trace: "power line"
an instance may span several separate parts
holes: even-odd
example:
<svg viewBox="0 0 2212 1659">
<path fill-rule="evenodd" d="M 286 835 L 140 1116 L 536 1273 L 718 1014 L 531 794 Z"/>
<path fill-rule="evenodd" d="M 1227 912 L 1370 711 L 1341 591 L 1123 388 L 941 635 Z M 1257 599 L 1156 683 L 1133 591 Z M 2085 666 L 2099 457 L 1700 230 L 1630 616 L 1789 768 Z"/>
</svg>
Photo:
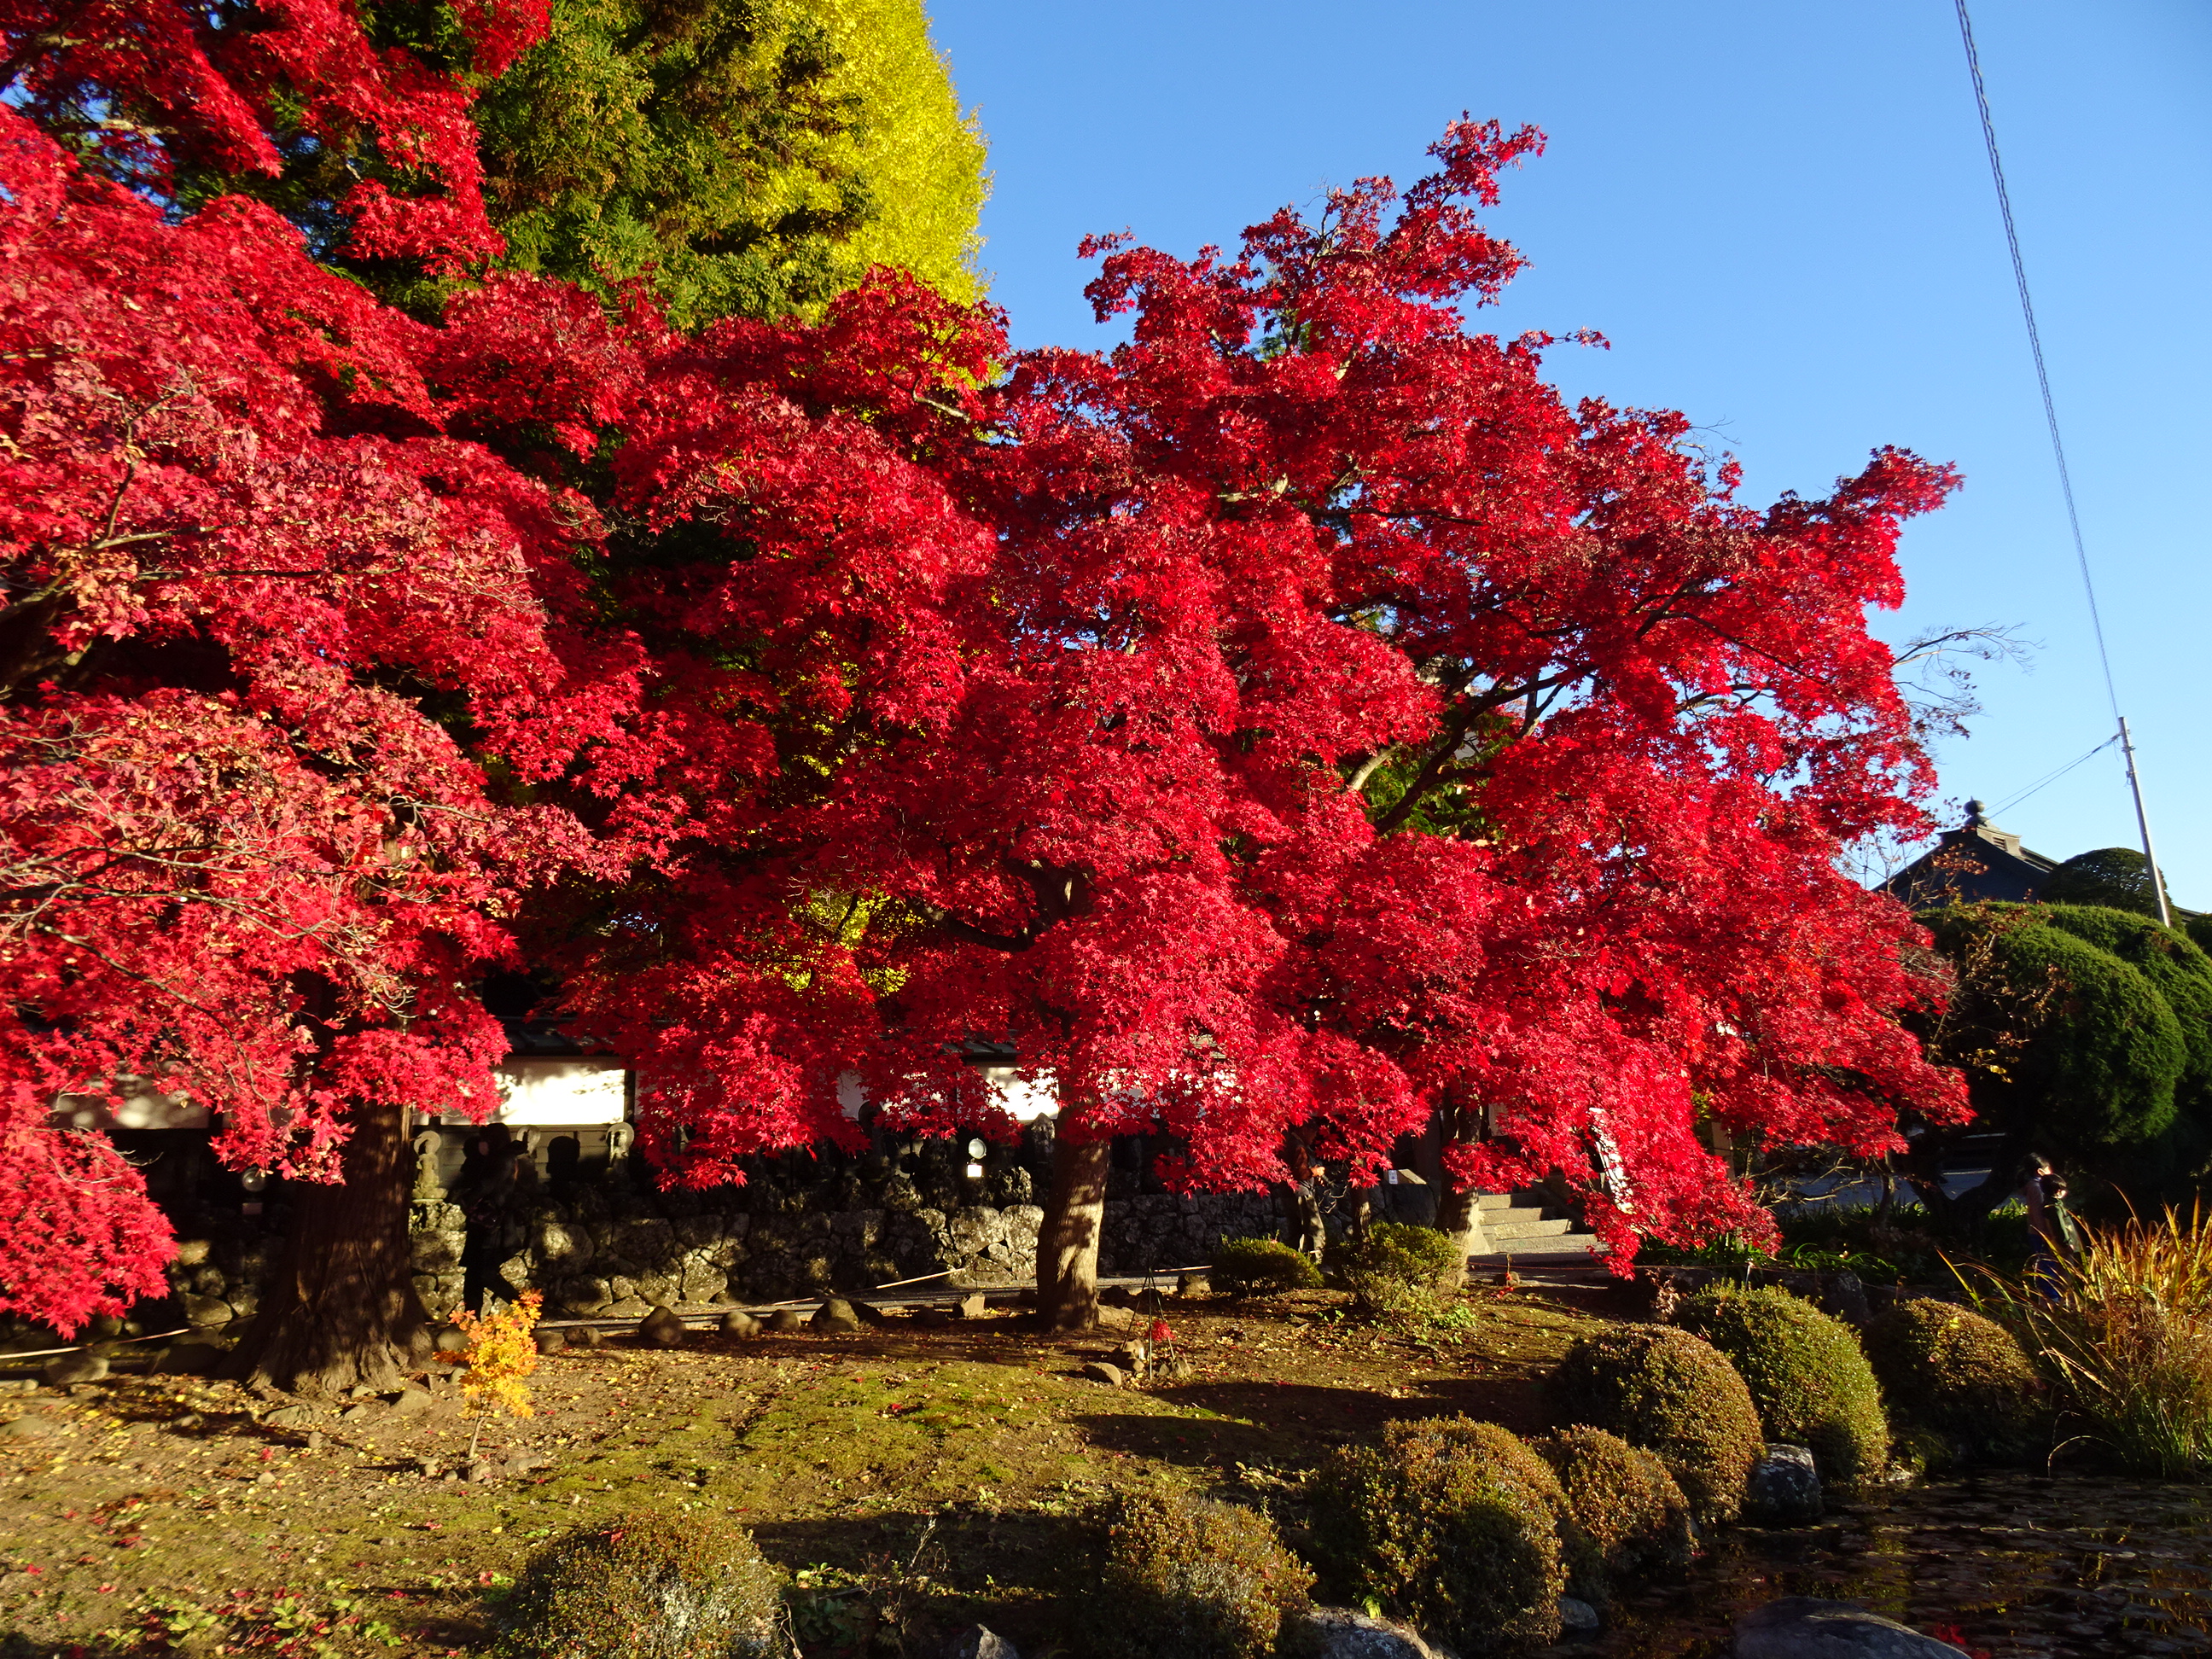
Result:
<svg viewBox="0 0 2212 1659">
<path fill-rule="evenodd" d="M 2160 921 L 2170 926 L 2172 919 L 2144 802 L 2131 737 L 2119 703 L 2063 441 L 1981 67 L 1972 27 L 1967 0 L 1954 0 L 2022 310 L 2103 677 L 2125 763 L 2150 880 Z"/>
<path fill-rule="evenodd" d="M 2062 436 L 1984 82 L 1966 0 L 1954 0 L 1974 89 L 1985 147 L 1996 190 L 2071 533 L 2111 708 L 2117 722 L 2121 713 Z"/>
<path fill-rule="evenodd" d="M 2034 795 L 2118 741 L 2118 736 L 2115 734 L 2070 762 L 2057 769 L 1988 810 L 1988 815 L 1992 820 Z"/>
</svg>

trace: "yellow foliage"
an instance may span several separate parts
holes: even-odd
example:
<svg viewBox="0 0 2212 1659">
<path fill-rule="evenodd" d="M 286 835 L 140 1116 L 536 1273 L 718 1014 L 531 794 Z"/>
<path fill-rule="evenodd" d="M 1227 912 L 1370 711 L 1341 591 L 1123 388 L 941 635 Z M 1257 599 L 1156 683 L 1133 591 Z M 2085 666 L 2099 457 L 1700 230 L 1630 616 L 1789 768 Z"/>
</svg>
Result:
<svg viewBox="0 0 2212 1659">
<path fill-rule="evenodd" d="M 543 1299 L 538 1291 L 526 1291 L 516 1303 L 483 1316 L 460 1308 L 451 1315 L 452 1321 L 471 1340 L 462 1359 L 466 1367 L 462 1387 L 471 1407 L 480 1414 L 495 1407 L 517 1418 L 531 1416 L 533 1409 L 526 1379 L 535 1370 L 539 1358 L 534 1344 L 534 1328 L 540 1317 Z"/>
</svg>

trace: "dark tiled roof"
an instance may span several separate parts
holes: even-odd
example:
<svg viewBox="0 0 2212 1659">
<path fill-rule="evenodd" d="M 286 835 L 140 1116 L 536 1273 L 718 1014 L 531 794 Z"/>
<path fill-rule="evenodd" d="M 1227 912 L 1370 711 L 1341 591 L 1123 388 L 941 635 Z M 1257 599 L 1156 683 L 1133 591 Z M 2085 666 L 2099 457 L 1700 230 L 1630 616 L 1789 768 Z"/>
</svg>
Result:
<svg viewBox="0 0 2212 1659">
<path fill-rule="evenodd" d="M 1971 800 L 1965 824 L 1940 836 L 1937 846 L 1881 884 L 1882 888 L 1916 910 L 1948 903 L 1983 901 L 2027 902 L 2035 901 L 2043 883 L 2060 862 L 2024 848 L 2019 836 L 1990 823 L 1983 803 Z"/>
</svg>

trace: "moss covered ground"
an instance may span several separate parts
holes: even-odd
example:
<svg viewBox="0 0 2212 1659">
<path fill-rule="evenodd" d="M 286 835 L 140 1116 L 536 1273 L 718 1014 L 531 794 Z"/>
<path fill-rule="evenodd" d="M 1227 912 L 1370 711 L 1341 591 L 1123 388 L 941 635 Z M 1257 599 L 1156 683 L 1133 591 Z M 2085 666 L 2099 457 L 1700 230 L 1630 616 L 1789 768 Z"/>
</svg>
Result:
<svg viewBox="0 0 2212 1659">
<path fill-rule="evenodd" d="M 1372 1437 L 1389 1419 L 1465 1413 L 1534 1433 L 1547 1422 L 1540 1382 L 1568 1344 L 1612 1311 L 1601 1286 L 1502 1294 L 1478 1285 L 1441 1325 L 1413 1332 L 1358 1321 L 1340 1292 L 1170 1302 L 1165 1313 L 1189 1367 L 1176 1378 L 1115 1389 L 1081 1374 L 1124 1339 L 1052 1340 L 1009 1312 L 930 1328 L 904 1319 L 849 1335 L 697 1336 L 683 1350 L 571 1347 L 544 1361 L 532 1380 L 537 1414 L 487 1422 L 481 1443 L 502 1472 L 488 1484 L 452 1478 L 474 1427 L 451 1380 L 432 1376 L 427 1409 L 404 1414 L 381 1401 L 297 1401 L 189 1377 L 148 1375 L 0 1397 L 0 1419 L 38 1418 L 44 1432 L 0 1431 L 0 1656 L 138 1652 L 444 1655 L 487 1645 L 502 1593 L 533 1541 L 635 1508 L 719 1515 L 746 1524 L 788 1582 L 794 1620 L 807 1655 L 920 1652 L 937 1636 L 980 1619 L 1030 1651 L 1063 1644 L 1066 1592 L 1095 1544 L 1096 1516 L 1110 1495 L 1157 1486 L 1267 1506 L 1299 1542 L 1304 1476 L 1334 1446 Z"/>
</svg>

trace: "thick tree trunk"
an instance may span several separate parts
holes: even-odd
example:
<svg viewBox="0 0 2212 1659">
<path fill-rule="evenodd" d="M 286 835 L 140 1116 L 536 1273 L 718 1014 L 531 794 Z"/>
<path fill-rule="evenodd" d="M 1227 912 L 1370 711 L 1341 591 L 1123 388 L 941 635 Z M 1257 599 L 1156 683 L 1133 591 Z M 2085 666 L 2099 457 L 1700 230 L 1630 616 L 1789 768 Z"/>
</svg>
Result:
<svg viewBox="0 0 2212 1659">
<path fill-rule="evenodd" d="M 1479 1192 L 1461 1187 L 1450 1176 L 1443 1154 L 1466 1115 L 1453 1108 L 1438 1108 L 1421 1137 L 1418 1150 L 1418 1172 L 1432 1188 L 1436 1196 L 1436 1228 L 1460 1242 L 1462 1267 L 1467 1255 L 1488 1253 L 1489 1245 L 1482 1229 Z"/>
<path fill-rule="evenodd" d="M 407 1219 L 410 1166 L 400 1107 L 362 1112 L 344 1149 L 342 1185 L 296 1184 L 289 1189 L 291 1217 L 278 1273 L 225 1369 L 234 1376 L 293 1391 L 342 1391 L 357 1385 L 387 1390 L 400 1387 L 411 1346 L 422 1337 L 427 1315 L 412 1286 Z"/>
<path fill-rule="evenodd" d="M 1036 1250 L 1038 1304 L 1048 1329 L 1085 1332 L 1097 1327 L 1098 1251 L 1111 1154 L 1111 1140 L 1076 1141 L 1064 1135 L 1055 1139 L 1053 1155 L 1053 1182 Z"/>
</svg>

